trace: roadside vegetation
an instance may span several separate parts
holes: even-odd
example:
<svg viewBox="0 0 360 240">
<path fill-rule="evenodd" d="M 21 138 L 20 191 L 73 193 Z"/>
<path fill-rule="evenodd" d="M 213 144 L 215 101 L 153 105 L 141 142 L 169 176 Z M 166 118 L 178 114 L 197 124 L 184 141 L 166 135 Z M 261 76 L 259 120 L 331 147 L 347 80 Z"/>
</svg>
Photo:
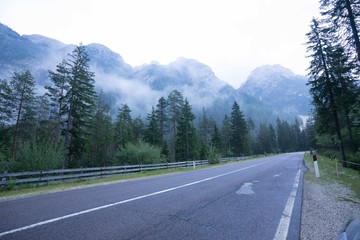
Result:
<svg viewBox="0 0 360 240">
<path fill-rule="evenodd" d="M 331 183 L 337 182 L 351 189 L 355 193 L 357 198 L 360 199 L 360 176 L 359 172 L 353 169 L 349 168 L 343 167 L 339 159 L 326 157 L 325 155 L 317 155 L 317 159 L 319 167 L 320 174 L 320 178 L 316 178 L 314 171 L 314 167 L 312 155 L 311 157 L 309 153 L 306 153 L 305 156 L 306 165 L 310 168 L 309 172 L 305 173 L 305 180 L 322 184 Z"/>
</svg>

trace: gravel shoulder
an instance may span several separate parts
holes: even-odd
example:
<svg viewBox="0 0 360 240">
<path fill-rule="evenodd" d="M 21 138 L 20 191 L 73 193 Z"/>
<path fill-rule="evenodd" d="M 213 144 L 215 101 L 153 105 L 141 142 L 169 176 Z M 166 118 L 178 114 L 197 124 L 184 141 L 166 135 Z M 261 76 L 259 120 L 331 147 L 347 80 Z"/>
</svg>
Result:
<svg viewBox="0 0 360 240">
<path fill-rule="evenodd" d="M 360 216 L 360 201 L 350 189 L 336 182 L 332 182 L 320 183 L 304 179 L 303 190 L 303 200 L 301 222 L 301 226 L 300 239 L 336 239 L 340 233 L 345 227 L 348 222 Z"/>
</svg>

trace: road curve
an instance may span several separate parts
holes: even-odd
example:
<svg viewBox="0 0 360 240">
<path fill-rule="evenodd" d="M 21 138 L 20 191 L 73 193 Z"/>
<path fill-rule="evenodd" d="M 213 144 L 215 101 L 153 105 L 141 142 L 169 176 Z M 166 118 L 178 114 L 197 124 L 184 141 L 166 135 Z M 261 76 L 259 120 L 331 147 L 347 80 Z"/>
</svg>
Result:
<svg viewBox="0 0 360 240">
<path fill-rule="evenodd" d="M 301 203 L 303 176 L 302 166 L 304 153 L 292 153 L 195 171 L 173 174 L 96 186 L 47 194 L 0 202 L 0 239 L 158 239 L 299 239 Z"/>
</svg>

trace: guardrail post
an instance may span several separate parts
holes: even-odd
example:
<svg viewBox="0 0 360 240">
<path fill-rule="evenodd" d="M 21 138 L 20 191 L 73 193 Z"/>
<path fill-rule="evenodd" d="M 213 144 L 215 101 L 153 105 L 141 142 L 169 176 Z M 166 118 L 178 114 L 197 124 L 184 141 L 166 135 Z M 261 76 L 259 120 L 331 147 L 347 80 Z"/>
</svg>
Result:
<svg viewBox="0 0 360 240">
<path fill-rule="evenodd" d="M 39 179 L 36 185 L 38 188 L 39 182 L 41 182 L 42 175 L 42 171 L 40 171 L 40 174 Z"/>
<path fill-rule="evenodd" d="M 196 164 L 194 160 L 193 162 L 193 169 L 197 168 L 196 167 Z"/>
</svg>

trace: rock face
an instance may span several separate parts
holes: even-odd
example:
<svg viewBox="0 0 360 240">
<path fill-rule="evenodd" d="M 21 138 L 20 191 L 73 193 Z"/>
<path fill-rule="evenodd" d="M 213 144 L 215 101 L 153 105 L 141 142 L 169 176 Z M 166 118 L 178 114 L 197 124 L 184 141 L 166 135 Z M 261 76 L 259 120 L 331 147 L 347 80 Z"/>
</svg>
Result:
<svg viewBox="0 0 360 240">
<path fill-rule="evenodd" d="M 278 114 L 303 115 L 308 115 L 309 113 L 311 100 L 308 87 L 306 86 L 307 78 L 303 76 L 296 75 L 290 70 L 278 65 L 266 65 L 257 68 L 250 74 L 246 82 L 241 87 L 239 91 L 254 97 L 273 106 L 275 111 L 278 111 Z"/>
<path fill-rule="evenodd" d="M 237 90 L 216 76 L 210 67 L 193 59 L 179 58 L 167 65 L 162 65 L 155 62 L 137 67 L 133 67 L 123 61 L 121 55 L 100 44 L 90 44 L 85 46 L 89 54 L 91 70 L 95 73 L 96 87 L 102 90 L 111 105 L 113 115 L 121 103 L 127 103 L 136 115 L 145 116 L 157 102 L 160 97 L 167 97 L 170 92 L 175 89 L 183 93 L 192 105 L 195 113 L 201 113 L 203 108 L 219 122 L 223 119 L 224 114 L 229 114 L 234 101 L 238 102 L 242 111 L 256 122 L 273 122 L 278 116 L 282 119 L 293 120 L 296 115 L 308 115 L 310 108 L 310 99 L 305 77 L 295 75 L 289 70 L 278 65 L 259 67 L 252 72 L 245 83 Z M 42 89 L 46 85 L 51 84 L 48 78 L 48 70 L 54 71 L 57 65 L 74 49 L 74 45 L 68 45 L 53 39 L 38 35 L 20 35 L 8 27 L 0 23 L 0 79 L 11 79 L 13 72 L 21 72 L 25 70 L 30 70 L 37 81 L 38 89 Z"/>
</svg>

